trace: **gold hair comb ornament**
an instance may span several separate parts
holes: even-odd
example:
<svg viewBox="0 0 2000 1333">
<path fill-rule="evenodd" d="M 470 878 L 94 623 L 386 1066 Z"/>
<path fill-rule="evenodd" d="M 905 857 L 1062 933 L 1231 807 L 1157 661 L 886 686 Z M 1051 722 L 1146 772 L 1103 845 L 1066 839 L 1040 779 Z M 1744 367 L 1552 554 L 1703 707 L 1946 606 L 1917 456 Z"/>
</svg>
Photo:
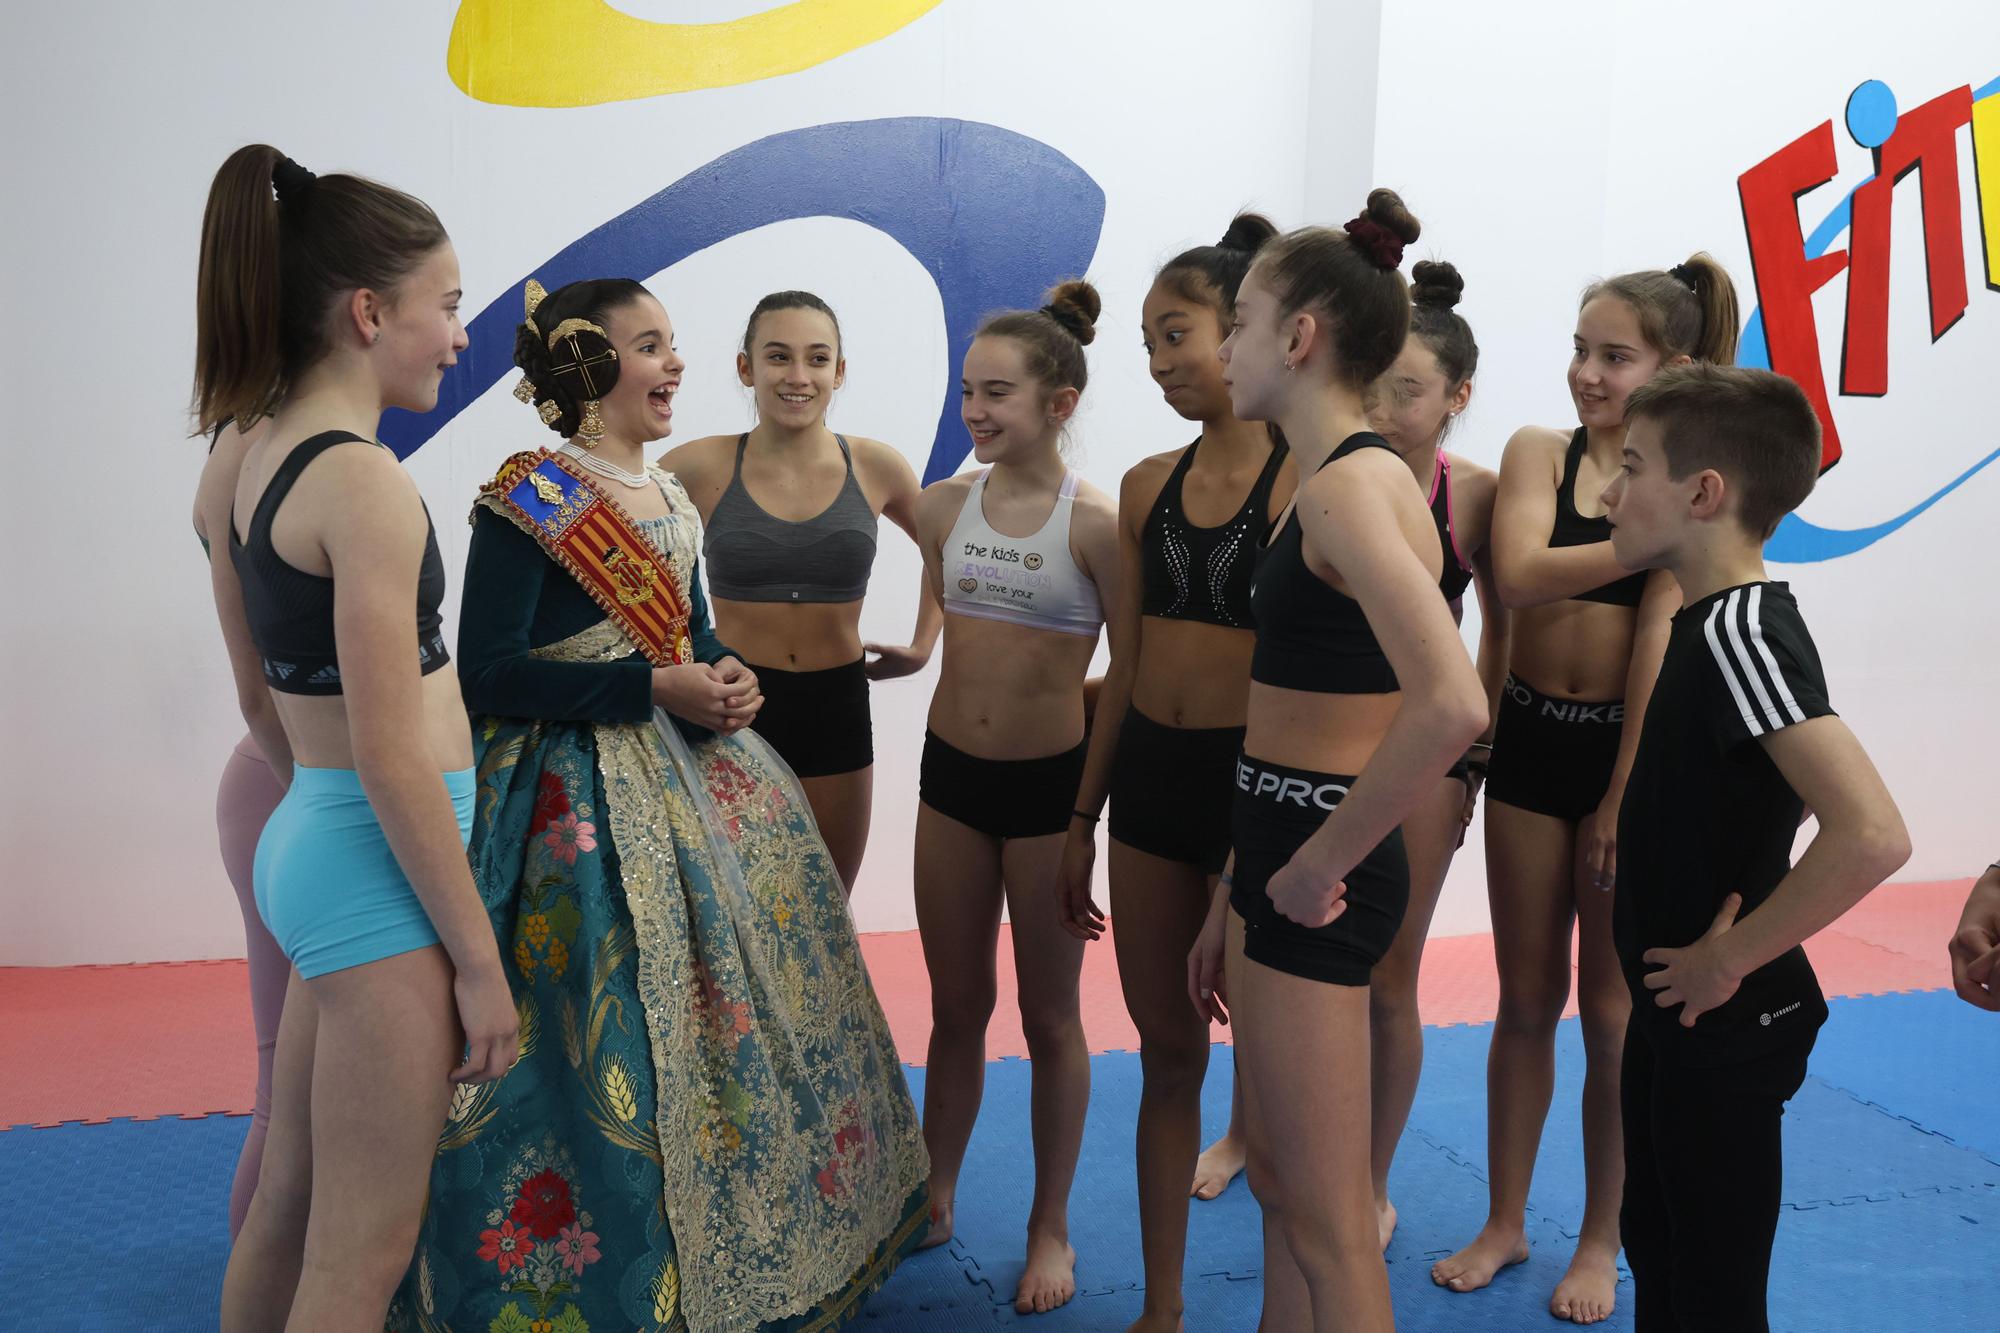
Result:
<svg viewBox="0 0 2000 1333">
<path fill-rule="evenodd" d="M 579 318 L 572 318 L 560 322 L 553 331 L 548 334 L 546 340 L 549 350 L 553 352 L 558 341 L 569 335 L 586 332 L 592 333 L 609 342 L 608 335 L 603 328 L 588 320 Z M 609 349 L 611 360 L 617 360 L 617 355 L 615 349 Z"/>
<path fill-rule="evenodd" d="M 524 404 L 531 405 L 535 402 L 536 390 L 535 385 L 530 377 L 524 375 L 513 391 L 514 396 Z"/>
<path fill-rule="evenodd" d="M 525 304 L 525 315 L 530 321 L 538 307 L 546 298 L 548 293 L 537 280 L 530 278 L 526 283 L 524 292 Z"/>
<path fill-rule="evenodd" d="M 553 427 L 562 415 L 562 410 L 552 399 L 541 402 L 538 407 L 538 413 L 544 425 Z"/>
</svg>

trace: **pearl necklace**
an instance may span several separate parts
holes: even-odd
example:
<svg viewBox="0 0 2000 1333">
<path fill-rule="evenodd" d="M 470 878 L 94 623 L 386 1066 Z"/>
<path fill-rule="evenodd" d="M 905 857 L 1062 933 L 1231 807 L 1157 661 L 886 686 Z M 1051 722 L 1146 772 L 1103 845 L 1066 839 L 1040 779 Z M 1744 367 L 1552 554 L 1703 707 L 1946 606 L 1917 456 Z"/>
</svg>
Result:
<svg viewBox="0 0 2000 1333">
<path fill-rule="evenodd" d="M 574 444 L 565 442 L 558 451 L 575 460 L 588 471 L 635 489 L 643 488 L 653 484 L 652 479 L 643 470 L 636 473 L 617 466 L 595 456 L 592 452 Z"/>
</svg>

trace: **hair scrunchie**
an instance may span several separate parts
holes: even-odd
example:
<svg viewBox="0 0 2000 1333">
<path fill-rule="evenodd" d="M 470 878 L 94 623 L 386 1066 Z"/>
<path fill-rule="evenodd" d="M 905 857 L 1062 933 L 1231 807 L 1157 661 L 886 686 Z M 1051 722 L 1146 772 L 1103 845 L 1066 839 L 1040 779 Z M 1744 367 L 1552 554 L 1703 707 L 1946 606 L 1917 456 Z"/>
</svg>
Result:
<svg viewBox="0 0 2000 1333">
<path fill-rule="evenodd" d="M 1669 276 L 1686 286 L 1690 291 L 1698 294 L 1699 289 L 1696 280 L 1695 271 L 1685 264 L 1676 264 L 1667 270 Z"/>
<path fill-rule="evenodd" d="M 282 205 L 294 202 L 317 178 L 315 173 L 305 168 L 289 157 L 282 157 L 273 170 L 273 187 L 277 202 Z"/>
<path fill-rule="evenodd" d="M 1382 224 L 1364 215 L 1347 222 L 1343 230 L 1382 268 L 1392 270 L 1399 268 L 1404 254 L 1405 244 L 1401 237 Z"/>
</svg>

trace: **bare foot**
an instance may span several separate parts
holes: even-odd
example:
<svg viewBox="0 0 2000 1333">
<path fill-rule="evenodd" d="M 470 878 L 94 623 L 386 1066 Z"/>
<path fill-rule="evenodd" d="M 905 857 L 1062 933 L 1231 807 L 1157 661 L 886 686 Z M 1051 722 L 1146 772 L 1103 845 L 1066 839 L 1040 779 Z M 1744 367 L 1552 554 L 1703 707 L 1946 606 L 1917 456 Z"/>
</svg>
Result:
<svg viewBox="0 0 2000 1333">
<path fill-rule="evenodd" d="M 1489 1220 L 1472 1243 L 1451 1256 L 1434 1264 L 1431 1273 L 1434 1283 L 1461 1294 L 1486 1287 L 1501 1268 L 1526 1261 L 1529 1255 L 1529 1247 L 1522 1228 L 1499 1228 Z"/>
<path fill-rule="evenodd" d="M 1198 1156 L 1191 1189 L 1192 1196 L 1204 1200 L 1212 1200 L 1218 1197 L 1244 1168 L 1246 1160 L 1246 1146 L 1240 1138 L 1226 1134 Z"/>
<path fill-rule="evenodd" d="M 1617 1281 L 1615 1254 L 1595 1245 L 1579 1245 L 1567 1272 L 1556 1288 L 1550 1302 L 1550 1311 L 1554 1316 L 1579 1324 L 1592 1324 L 1607 1319 L 1614 1310 Z"/>
<path fill-rule="evenodd" d="M 1076 1255 L 1074 1249 L 1060 1236 L 1031 1231 L 1028 1236 L 1026 1265 L 1014 1299 L 1014 1308 L 1019 1314 L 1042 1313 L 1055 1309 L 1068 1302 L 1075 1294 L 1074 1267 Z"/>
<path fill-rule="evenodd" d="M 952 1200 L 933 1201 L 930 1210 L 930 1223 L 928 1232 L 917 1248 L 921 1250 L 936 1247 L 947 1243 L 952 1239 L 954 1227 L 953 1220 L 954 1209 Z"/>
<path fill-rule="evenodd" d="M 1381 1247 L 1385 1253 L 1393 1237 L 1398 1221 L 1398 1214 L 1393 1202 L 1385 1197 L 1377 1202 L 1378 1225 Z"/>
<path fill-rule="evenodd" d="M 1142 1311 L 1140 1317 L 1128 1327 L 1126 1333 L 1185 1333 L 1185 1326 L 1181 1316 L 1177 1314 L 1161 1313 L 1157 1314 Z"/>
</svg>

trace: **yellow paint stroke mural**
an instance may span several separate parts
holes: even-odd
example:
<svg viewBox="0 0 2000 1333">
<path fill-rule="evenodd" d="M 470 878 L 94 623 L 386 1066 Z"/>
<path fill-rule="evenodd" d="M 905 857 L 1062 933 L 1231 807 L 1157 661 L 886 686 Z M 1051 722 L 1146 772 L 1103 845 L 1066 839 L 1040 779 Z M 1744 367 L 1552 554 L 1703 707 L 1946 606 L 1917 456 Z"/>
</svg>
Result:
<svg viewBox="0 0 2000 1333">
<path fill-rule="evenodd" d="M 462 0 L 450 38 L 446 65 L 452 81 L 469 96 L 492 104 L 550 108 L 585 106 L 751 82 L 804 70 L 890 35 L 936 7 L 940 0 L 799 0 L 729 21 L 697 24 L 660 23 L 633 17 L 600 0 Z"/>
</svg>

